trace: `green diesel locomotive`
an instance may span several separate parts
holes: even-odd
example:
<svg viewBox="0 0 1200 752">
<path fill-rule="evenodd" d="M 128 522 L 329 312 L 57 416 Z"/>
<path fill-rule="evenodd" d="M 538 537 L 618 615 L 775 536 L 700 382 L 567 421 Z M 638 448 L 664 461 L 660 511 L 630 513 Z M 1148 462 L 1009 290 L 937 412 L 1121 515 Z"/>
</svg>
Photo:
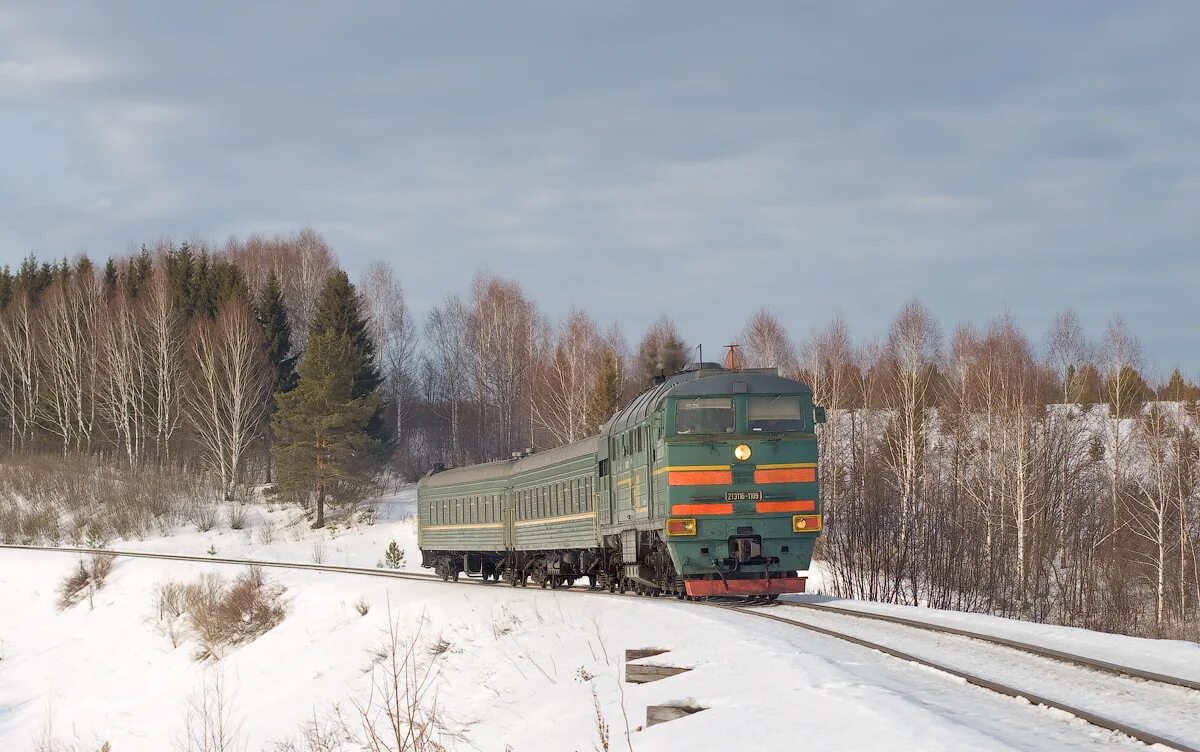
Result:
<svg viewBox="0 0 1200 752">
<path fill-rule="evenodd" d="M 590 587 L 687 597 L 730 596 L 775 598 L 780 593 L 802 592 L 822 517 L 818 493 L 815 424 L 824 421 L 824 409 L 812 405 L 812 391 L 802 382 L 779 377 L 774 369 L 731 370 L 709 363 L 696 364 L 647 389 L 603 427 L 598 436 L 546 451 L 478 465 L 430 473 L 418 483 L 418 539 L 424 565 L 449 581 L 464 575 L 524 586 L 530 580 L 543 587 L 564 587 L 586 578 Z"/>
</svg>

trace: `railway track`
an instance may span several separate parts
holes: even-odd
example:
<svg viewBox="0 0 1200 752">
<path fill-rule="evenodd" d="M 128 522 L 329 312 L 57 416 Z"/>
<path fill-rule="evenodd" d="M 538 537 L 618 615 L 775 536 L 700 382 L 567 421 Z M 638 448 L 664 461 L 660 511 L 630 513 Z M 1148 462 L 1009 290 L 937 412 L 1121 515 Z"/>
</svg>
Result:
<svg viewBox="0 0 1200 752">
<path fill-rule="evenodd" d="M 955 676 L 973 685 L 1070 714 L 1097 727 L 1123 734 L 1148 745 L 1158 745 L 1181 752 L 1200 752 L 1200 694 L 1189 680 L 1166 676 L 982 634 L 898 618 L 877 618 L 830 607 L 812 607 L 820 616 L 784 615 L 754 607 L 717 605 L 723 608 L 789 625 L 848 642 Z M 880 622 L 887 626 L 863 629 L 852 622 Z M 1121 711 L 1120 718 L 1138 718 L 1134 722 L 1111 717 L 1114 709 Z M 963 652 L 961 645 L 968 642 L 977 644 Z M 914 639 L 914 634 L 929 635 L 927 639 Z"/>
<path fill-rule="evenodd" d="M 796 627 L 871 649 L 908 662 L 941 671 L 973 685 L 1004 695 L 1064 712 L 1097 727 L 1125 735 L 1140 742 L 1185 752 L 1200 751 L 1200 683 L 981 633 L 890 615 L 855 611 L 817 604 L 783 601 L 774 606 L 764 607 L 709 602 L 698 604 Z M 0 544 L 0 549 L 86 554 L 109 554 L 122 557 L 326 572 L 440 583 L 441 578 L 432 574 L 321 564 L 100 549 Z M 1139 720 L 1135 723 L 1109 717 L 1113 706 Z M 567 588 L 560 591 L 619 597 L 604 593 Z M 467 584 L 485 585 L 478 580 L 465 580 Z"/>
</svg>

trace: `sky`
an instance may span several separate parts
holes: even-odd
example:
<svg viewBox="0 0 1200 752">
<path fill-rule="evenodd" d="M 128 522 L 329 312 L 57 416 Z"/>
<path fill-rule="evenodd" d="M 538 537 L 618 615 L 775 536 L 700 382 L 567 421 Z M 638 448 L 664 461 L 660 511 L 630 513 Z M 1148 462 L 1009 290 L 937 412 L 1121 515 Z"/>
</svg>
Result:
<svg viewBox="0 0 1200 752">
<path fill-rule="evenodd" d="M 1149 374 L 1166 376 L 1175 365 L 1200 378 L 1200 43 L 1200 4 L 1107 2 L 916 3 L 704 2 L 307 3 L 7 2 L 0 6 L 0 264 L 73 255 L 109 256 L 165 236 L 211 240 L 312 227 L 326 238 L 352 274 L 378 259 L 392 262 L 416 314 L 422 314 L 482 269 L 518 279 L 552 317 L 583 307 L 604 324 L 619 323 L 632 341 L 660 315 L 670 315 L 687 340 L 715 354 L 759 307 L 771 308 L 798 339 L 839 312 L 858 338 L 882 337 L 895 311 L 915 295 L 939 318 L 947 335 L 957 323 L 983 324 L 1009 311 L 1038 344 L 1056 311 L 1073 307 L 1095 337 L 1118 315 L 1143 342 Z"/>
</svg>

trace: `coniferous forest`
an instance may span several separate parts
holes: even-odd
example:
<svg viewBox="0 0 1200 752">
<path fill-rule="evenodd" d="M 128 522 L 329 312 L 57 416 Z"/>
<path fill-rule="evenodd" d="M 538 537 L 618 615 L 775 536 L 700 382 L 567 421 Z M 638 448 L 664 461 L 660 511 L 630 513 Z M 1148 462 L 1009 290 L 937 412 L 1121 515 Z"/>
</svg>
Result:
<svg viewBox="0 0 1200 752">
<path fill-rule="evenodd" d="M 459 465 L 504 457 L 524 448 L 544 449 L 587 437 L 654 377 L 685 365 L 692 349 L 666 317 L 632 341 L 578 309 L 556 319 L 539 313 L 534 294 L 508 278 L 480 273 L 418 321 L 409 310 L 395 269 L 378 263 L 351 279 L 320 235 L 307 229 L 291 235 L 230 241 L 222 247 L 164 241 L 109 259 L 27 260 L 0 272 L 0 535 L 4 542 L 104 545 L 116 539 L 154 535 L 182 522 L 211 526 L 215 500 L 239 504 L 258 488 L 306 510 L 316 528 L 396 481 L 414 480 L 434 465 Z M 830 418 L 820 429 L 821 483 L 827 527 L 818 551 L 833 594 L 914 603 L 1138 634 L 1192 638 L 1200 611 L 1200 390 L 1178 371 L 1156 381 L 1134 333 L 1114 318 L 1094 342 L 1071 311 L 1061 313 L 1047 332 L 1027 333 L 1005 314 L 983 326 L 943 326 L 915 299 L 896 314 L 885 338 L 856 342 L 844 321 L 783 322 L 764 309 L 737 336 L 744 366 L 777 368 L 810 384 Z"/>
</svg>

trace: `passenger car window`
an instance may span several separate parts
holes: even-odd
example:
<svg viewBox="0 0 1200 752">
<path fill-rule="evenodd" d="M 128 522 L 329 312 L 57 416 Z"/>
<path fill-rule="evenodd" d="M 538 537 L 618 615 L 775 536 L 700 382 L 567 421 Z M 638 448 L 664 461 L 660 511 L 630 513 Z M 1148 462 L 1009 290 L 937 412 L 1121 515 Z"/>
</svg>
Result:
<svg viewBox="0 0 1200 752">
<path fill-rule="evenodd" d="M 734 419 L 733 400 L 729 398 L 696 398 L 692 399 L 680 399 L 676 404 L 676 422 L 675 429 L 677 434 L 699 434 L 730 433 L 734 432 Z"/>
<path fill-rule="evenodd" d="M 767 433 L 804 431 L 806 422 L 804 418 L 803 403 L 800 396 L 778 396 L 776 397 L 755 397 L 748 400 L 748 426 L 750 431 Z"/>
</svg>

